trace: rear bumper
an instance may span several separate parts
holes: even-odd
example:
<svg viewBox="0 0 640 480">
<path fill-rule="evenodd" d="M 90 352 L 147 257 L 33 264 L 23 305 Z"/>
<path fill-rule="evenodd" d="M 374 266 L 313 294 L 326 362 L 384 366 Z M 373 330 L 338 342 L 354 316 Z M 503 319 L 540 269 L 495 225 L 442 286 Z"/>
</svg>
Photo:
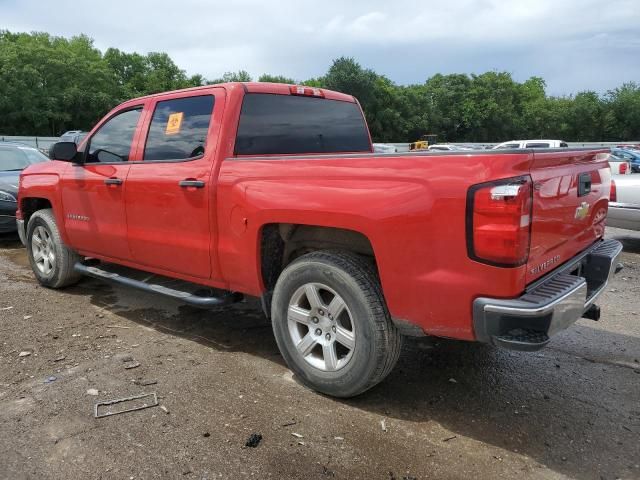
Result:
<svg viewBox="0 0 640 480">
<path fill-rule="evenodd" d="M 622 249 L 622 244 L 616 240 L 598 241 L 594 246 L 567 262 L 553 273 L 529 286 L 520 298 L 510 299 L 478 298 L 473 303 L 474 330 L 477 340 L 510 349 L 531 351 L 540 349 L 546 345 L 552 336 L 568 327 L 583 316 L 597 320 L 600 311 L 594 302 L 604 290 L 611 277 L 619 271 L 618 262 Z"/>
</svg>

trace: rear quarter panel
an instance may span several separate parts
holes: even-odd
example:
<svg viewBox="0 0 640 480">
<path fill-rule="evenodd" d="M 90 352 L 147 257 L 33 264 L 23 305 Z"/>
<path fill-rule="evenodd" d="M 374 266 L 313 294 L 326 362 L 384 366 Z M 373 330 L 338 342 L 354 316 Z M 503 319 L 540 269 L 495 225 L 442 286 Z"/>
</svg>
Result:
<svg viewBox="0 0 640 480">
<path fill-rule="evenodd" d="M 532 156 L 529 152 L 509 154 L 491 152 L 478 154 L 448 154 L 362 155 L 228 159 L 221 164 L 218 189 L 219 247 L 221 269 L 231 288 L 258 296 L 264 291 L 260 273 L 259 242 L 261 228 L 268 223 L 290 223 L 344 228 L 360 232 L 369 239 L 373 247 L 387 304 L 393 317 L 417 324 L 430 334 L 473 340 L 471 305 L 476 295 L 507 297 L 519 294 L 525 286 L 525 267 L 503 269 L 478 263 L 469 259 L 466 251 L 465 218 L 467 188 L 471 185 L 492 179 L 515 177 L 528 173 Z"/>
</svg>

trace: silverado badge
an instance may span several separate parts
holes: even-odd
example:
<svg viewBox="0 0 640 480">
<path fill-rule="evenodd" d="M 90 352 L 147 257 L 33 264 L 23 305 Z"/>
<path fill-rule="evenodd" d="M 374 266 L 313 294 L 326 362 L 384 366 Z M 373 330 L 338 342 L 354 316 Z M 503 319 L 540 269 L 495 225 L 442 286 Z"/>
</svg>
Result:
<svg viewBox="0 0 640 480">
<path fill-rule="evenodd" d="M 561 258 L 560 255 L 557 255 L 552 258 L 551 258 L 540 264 L 530 269 L 530 271 L 531 275 L 535 275 L 539 273 L 548 269 L 549 267 L 559 263 Z"/>
<path fill-rule="evenodd" d="M 585 219 L 588 215 L 590 209 L 590 205 L 586 202 L 582 202 L 580 206 L 576 208 L 575 217 L 577 219 L 581 220 Z"/>
</svg>

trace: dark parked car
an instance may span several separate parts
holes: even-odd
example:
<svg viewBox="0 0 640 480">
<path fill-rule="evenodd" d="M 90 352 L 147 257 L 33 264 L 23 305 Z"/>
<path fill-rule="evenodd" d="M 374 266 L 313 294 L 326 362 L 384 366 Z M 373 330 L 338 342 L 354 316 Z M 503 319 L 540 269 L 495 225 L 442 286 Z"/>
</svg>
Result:
<svg viewBox="0 0 640 480">
<path fill-rule="evenodd" d="M 37 163 L 48 161 L 49 159 L 37 149 L 26 146 L 20 144 L 0 143 L 0 233 L 3 233 L 16 231 L 16 221 L 15 216 L 17 205 L 17 201 L 19 176 L 22 170 L 28 166 Z"/>
<path fill-rule="evenodd" d="M 636 150 L 628 149 L 622 149 L 612 148 L 610 152 L 616 156 L 628 161 L 631 165 L 632 172 L 636 173 L 640 173 L 640 151 Z"/>
</svg>

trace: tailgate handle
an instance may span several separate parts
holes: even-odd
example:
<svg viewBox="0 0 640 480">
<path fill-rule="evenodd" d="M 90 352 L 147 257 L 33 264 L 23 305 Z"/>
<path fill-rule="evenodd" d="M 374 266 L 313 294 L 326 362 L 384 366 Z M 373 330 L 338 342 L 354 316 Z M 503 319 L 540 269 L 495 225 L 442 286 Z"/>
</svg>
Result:
<svg viewBox="0 0 640 480">
<path fill-rule="evenodd" d="M 591 192 L 591 173 L 587 172 L 579 174 L 578 187 L 578 197 L 585 196 Z"/>
</svg>

